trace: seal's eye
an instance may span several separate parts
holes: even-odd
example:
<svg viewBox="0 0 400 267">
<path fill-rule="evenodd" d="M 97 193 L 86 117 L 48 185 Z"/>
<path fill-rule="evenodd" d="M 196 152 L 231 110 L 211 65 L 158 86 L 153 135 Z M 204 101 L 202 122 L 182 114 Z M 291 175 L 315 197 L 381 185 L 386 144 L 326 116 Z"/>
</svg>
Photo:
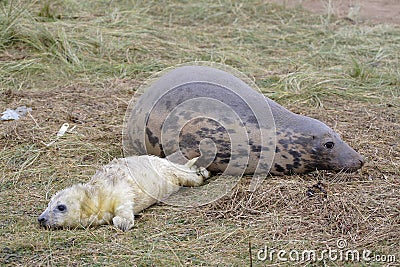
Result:
<svg viewBox="0 0 400 267">
<path fill-rule="evenodd" d="M 62 212 L 65 211 L 66 211 L 67 207 L 65 205 L 61 204 L 57 206 L 57 210 Z"/>
<path fill-rule="evenodd" d="M 326 142 L 324 145 L 326 148 L 331 149 L 334 147 L 334 142 L 328 141 L 330 142 Z"/>
</svg>

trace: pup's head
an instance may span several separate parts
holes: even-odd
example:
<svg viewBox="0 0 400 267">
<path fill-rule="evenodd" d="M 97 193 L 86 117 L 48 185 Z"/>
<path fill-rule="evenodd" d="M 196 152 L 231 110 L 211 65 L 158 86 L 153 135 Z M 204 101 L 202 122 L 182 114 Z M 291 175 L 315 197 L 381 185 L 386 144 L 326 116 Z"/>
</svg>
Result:
<svg viewBox="0 0 400 267">
<path fill-rule="evenodd" d="M 53 229 L 61 228 L 65 228 L 76 227 L 82 225 L 82 202 L 86 191 L 83 184 L 78 184 L 60 191 L 53 196 L 50 201 L 45 211 L 38 217 L 38 221 L 40 226 Z"/>
</svg>

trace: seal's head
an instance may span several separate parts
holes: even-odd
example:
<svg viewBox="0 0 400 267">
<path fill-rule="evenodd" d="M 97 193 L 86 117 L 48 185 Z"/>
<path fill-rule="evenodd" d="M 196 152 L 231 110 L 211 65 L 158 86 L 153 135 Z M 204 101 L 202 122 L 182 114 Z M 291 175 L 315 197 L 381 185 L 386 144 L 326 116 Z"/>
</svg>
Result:
<svg viewBox="0 0 400 267">
<path fill-rule="evenodd" d="M 52 197 L 45 211 L 38 217 L 38 221 L 40 226 L 52 229 L 75 227 L 82 225 L 82 201 L 85 196 L 84 192 L 86 191 L 83 184 L 78 184 L 60 191 Z"/>
<path fill-rule="evenodd" d="M 272 173 L 279 174 L 305 173 L 317 170 L 325 170 L 353 172 L 361 168 L 364 163 L 364 158 L 357 152 L 343 141 L 337 133 L 320 121 L 308 117 L 300 116 L 286 129 L 281 128 L 277 132 L 277 141 L 276 152 Z"/>
</svg>

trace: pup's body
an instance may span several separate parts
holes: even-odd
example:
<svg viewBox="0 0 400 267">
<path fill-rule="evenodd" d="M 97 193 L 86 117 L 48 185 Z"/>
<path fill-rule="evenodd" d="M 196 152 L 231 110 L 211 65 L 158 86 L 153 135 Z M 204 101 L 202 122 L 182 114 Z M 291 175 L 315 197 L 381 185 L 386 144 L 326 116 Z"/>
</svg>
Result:
<svg viewBox="0 0 400 267">
<path fill-rule="evenodd" d="M 184 165 L 175 165 L 164 159 L 153 156 L 133 156 L 126 158 L 115 159 L 96 173 L 88 183 L 74 185 L 59 192 L 53 196 L 47 208 L 38 218 L 40 225 L 50 228 L 75 227 L 80 226 L 95 226 L 110 223 L 124 231 L 131 229 L 134 225 L 134 215 L 146 208 L 168 197 L 179 190 L 180 186 L 200 186 L 205 178 L 209 175 L 207 170 L 194 166 L 195 158 Z"/>
</svg>

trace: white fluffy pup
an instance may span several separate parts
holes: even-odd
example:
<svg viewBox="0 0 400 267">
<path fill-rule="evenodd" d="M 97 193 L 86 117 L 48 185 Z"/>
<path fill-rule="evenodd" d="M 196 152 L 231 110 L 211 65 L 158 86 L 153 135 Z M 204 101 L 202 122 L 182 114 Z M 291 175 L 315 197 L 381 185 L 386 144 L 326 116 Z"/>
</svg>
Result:
<svg viewBox="0 0 400 267">
<path fill-rule="evenodd" d="M 81 226 L 86 227 L 112 223 L 116 227 L 124 231 L 131 229 L 134 225 L 134 215 L 159 201 L 167 198 L 173 193 L 178 191 L 181 186 L 198 186 L 202 184 L 204 179 L 209 177 L 209 172 L 204 168 L 198 168 L 194 164 L 198 158 L 192 159 L 184 165 L 174 164 L 163 158 L 145 155 L 116 159 L 102 167 L 87 184 L 76 184 L 57 193 L 52 197 L 45 211 L 38 218 L 39 225 L 49 228 L 77 227 Z"/>
</svg>

